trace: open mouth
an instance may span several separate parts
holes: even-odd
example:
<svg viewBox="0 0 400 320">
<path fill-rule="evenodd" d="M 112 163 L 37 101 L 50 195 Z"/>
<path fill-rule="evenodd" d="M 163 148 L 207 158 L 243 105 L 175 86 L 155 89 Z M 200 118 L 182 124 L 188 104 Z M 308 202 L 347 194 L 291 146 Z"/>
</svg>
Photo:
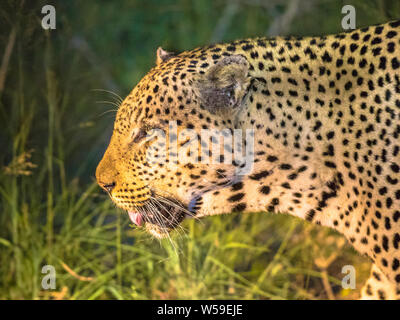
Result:
<svg viewBox="0 0 400 320">
<path fill-rule="evenodd" d="M 190 212 L 186 208 L 184 205 L 176 200 L 169 198 L 159 198 L 155 197 L 150 199 L 142 206 L 134 210 L 129 210 L 128 215 L 132 223 L 138 226 L 146 225 L 146 229 L 158 237 L 162 237 L 162 234 L 167 234 L 178 226 Z"/>
</svg>

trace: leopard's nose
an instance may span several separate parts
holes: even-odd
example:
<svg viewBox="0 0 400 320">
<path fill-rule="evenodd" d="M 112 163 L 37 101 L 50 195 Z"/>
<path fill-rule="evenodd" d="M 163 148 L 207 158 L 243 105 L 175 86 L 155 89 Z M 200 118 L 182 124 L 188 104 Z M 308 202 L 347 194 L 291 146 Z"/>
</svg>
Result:
<svg viewBox="0 0 400 320">
<path fill-rule="evenodd" d="M 109 183 L 103 183 L 101 182 L 99 183 L 102 188 L 109 193 L 111 193 L 114 188 L 115 188 L 116 184 L 115 182 Z"/>
<path fill-rule="evenodd" d="M 114 165 L 114 162 L 110 154 L 111 154 L 110 147 L 109 147 L 106 152 L 96 169 L 96 178 L 99 186 L 110 194 L 116 186 L 118 173 Z"/>
</svg>

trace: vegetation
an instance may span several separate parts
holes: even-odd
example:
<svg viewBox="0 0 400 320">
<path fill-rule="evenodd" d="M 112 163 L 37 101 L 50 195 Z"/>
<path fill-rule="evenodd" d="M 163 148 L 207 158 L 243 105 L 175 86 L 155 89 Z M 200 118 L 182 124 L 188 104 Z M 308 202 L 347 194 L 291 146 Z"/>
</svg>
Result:
<svg viewBox="0 0 400 320">
<path fill-rule="evenodd" d="M 357 295 L 352 291 L 343 291 L 340 286 L 342 265 L 351 264 L 357 268 L 357 286 L 360 287 L 368 274 L 369 262 L 360 256 L 335 232 L 311 225 L 291 217 L 260 214 L 212 217 L 199 221 L 187 220 L 183 225 L 185 231 L 174 234 L 172 242 L 156 240 L 130 224 L 126 215 L 115 207 L 95 183 L 94 172 L 111 135 L 113 119 L 118 104 L 116 95 L 124 97 L 154 64 L 156 48 L 161 44 L 165 49 L 180 51 L 207 43 L 268 34 L 270 28 L 285 12 L 290 1 L 239 0 L 235 1 L 158 0 L 107 2 L 82 1 L 51 1 L 57 11 L 57 29 L 45 31 L 41 27 L 41 7 L 50 1 L 3 0 L 0 9 L 0 109 L 0 299 L 283 299 L 349 298 Z M 342 1 L 330 0 L 311 1 L 288 21 L 291 27 L 281 32 L 299 35 L 327 34 L 340 31 Z M 355 0 L 345 2 L 357 8 L 357 26 L 383 22 L 400 15 L 399 1 Z M 57 271 L 56 290 L 42 290 L 42 266 L 52 264 Z"/>
</svg>

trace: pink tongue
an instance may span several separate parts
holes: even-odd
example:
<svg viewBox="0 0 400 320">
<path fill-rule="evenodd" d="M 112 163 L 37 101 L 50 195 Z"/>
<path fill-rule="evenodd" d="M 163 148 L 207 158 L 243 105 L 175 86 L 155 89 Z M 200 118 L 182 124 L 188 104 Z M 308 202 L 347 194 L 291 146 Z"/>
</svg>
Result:
<svg viewBox="0 0 400 320">
<path fill-rule="evenodd" d="M 138 226 L 141 226 L 142 224 L 142 215 L 140 213 L 132 211 L 129 211 L 128 214 L 131 221 Z"/>
</svg>

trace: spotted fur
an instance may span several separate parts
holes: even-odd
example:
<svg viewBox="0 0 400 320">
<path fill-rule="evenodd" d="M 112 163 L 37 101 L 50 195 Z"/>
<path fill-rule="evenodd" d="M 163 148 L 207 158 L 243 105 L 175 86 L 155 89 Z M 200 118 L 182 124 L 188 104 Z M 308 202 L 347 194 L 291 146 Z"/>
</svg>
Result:
<svg viewBox="0 0 400 320">
<path fill-rule="evenodd" d="M 143 210 L 148 230 L 160 238 L 177 226 L 189 210 L 198 217 L 237 211 L 255 212 L 262 211 L 287 213 L 315 223 L 336 229 L 346 237 L 359 252 L 370 257 L 375 264 L 370 279 L 363 290 L 363 298 L 393 299 L 400 297 L 400 45 L 400 20 L 340 34 L 320 37 L 256 38 L 198 48 L 175 55 L 160 48 L 156 66 L 144 77 L 123 102 L 117 113 L 113 135 L 109 146 L 97 170 L 97 180 L 118 206 L 126 210 Z M 147 141 L 143 139 L 152 128 L 166 129 L 169 120 L 177 120 L 178 131 L 186 128 L 198 131 L 202 129 L 254 129 L 254 164 L 252 172 L 246 175 L 235 174 L 239 163 L 203 164 L 188 155 L 152 165 L 146 155 L 161 156 L 162 143 Z M 147 203 L 165 199 L 181 209 L 153 217 L 159 206 L 154 202 L 152 211 Z M 208 141 L 201 141 L 202 145 L 213 144 Z M 233 150 L 223 146 L 228 153 Z"/>
</svg>

